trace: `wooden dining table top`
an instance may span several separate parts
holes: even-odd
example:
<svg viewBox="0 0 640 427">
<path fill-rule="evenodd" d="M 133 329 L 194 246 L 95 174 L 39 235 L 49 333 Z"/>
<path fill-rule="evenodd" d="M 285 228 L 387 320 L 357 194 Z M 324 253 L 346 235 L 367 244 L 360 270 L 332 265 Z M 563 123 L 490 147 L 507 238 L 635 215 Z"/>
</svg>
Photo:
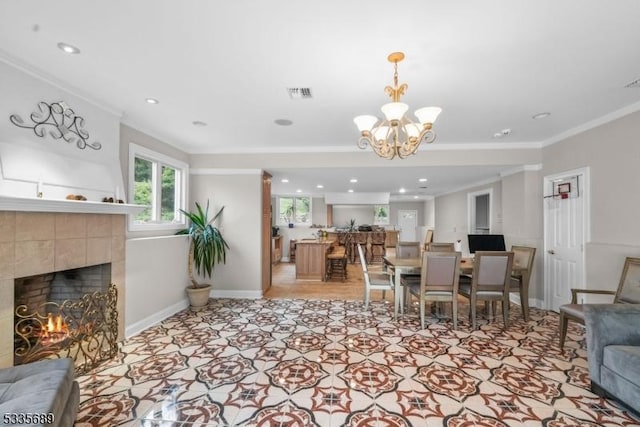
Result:
<svg viewBox="0 0 640 427">
<path fill-rule="evenodd" d="M 397 267 L 418 270 L 420 270 L 422 265 L 422 258 L 399 258 L 395 256 L 384 256 L 383 258 L 385 263 L 392 266 Z M 474 258 L 466 257 L 461 259 L 460 264 L 461 271 L 466 272 L 470 272 L 473 270 Z M 512 268 L 513 271 L 519 271 L 526 270 L 526 266 L 513 265 Z"/>
</svg>

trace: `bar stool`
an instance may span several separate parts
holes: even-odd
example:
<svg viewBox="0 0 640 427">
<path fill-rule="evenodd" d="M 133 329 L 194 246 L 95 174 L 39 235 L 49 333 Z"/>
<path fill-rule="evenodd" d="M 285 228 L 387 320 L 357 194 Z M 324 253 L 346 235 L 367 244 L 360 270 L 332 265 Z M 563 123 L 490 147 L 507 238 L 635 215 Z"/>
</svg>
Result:
<svg viewBox="0 0 640 427">
<path fill-rule="evenodd" d="M 347 277 L 347 265 L 351 250 L 350 238 L 348 236 L 345 240 L 345 246 L 334 246 L 331 251 L 327 255 L 326 265 L 327 279 L 339 278 L 343 281 L 345 281 Z"/>
<path fill-rule="evenodd" d="M 289 262 L 294 263 L 295 263 L 295 255 L 297 239 L 292 239 L 290 240 L 289 257 Z"/>
<path fill-rule="evenodd" d="M 383 231 L 371 232 L 371 250 L 370 263 L 381 263 L 383 260 L 383 258 L 386 254 L 386 249 L 385 245 L 386 237 L 386 232 Z"/>
</svg>

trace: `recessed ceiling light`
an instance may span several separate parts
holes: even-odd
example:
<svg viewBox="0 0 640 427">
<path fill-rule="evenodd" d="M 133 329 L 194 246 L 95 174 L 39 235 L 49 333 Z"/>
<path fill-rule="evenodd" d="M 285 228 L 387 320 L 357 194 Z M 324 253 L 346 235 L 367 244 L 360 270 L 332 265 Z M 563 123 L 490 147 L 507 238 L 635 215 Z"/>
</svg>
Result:
<svg viewBox="0 0 640 427">
<path fill-rule="evenodd" d="M 538 113 L 532 116 L 533 119 L 540 119 L 548 117 L 552 114 L 548 112 L 540 112 L 542 113 Z"/>
<path fill-rule="evenodd" d="M 293 123 L 291 120 L 287 119 L 277 119 L 273 121 L 275 122 L 274 123 L 281 126 L 289 126 L 293 124 Z"/>
<path fill-rule="evenodd" d="M 157 99 L 153 98 L 146 98 L 145 101 L 150 104 L 157 104 L 160 102 Z"/>
<path fill-rule="evenodd" d="M 405 193 L 406 191 L 406 189 L 404 188 L 400 188 L 399 191 L 401 193 Z"/>
<path fill-rule="evenodd" d="M 191 123 L 195 126 L 202 127 L 207 126 L 207 123 L 206 123 L 202 121 L 196 121 L 198 120 L 194 121 Z"/>
<path fill-rule="evenodd" d="M 319 183 L 316 187 L 320 189 L 324 188 L 324 186 L 320 184 Z"/>
<path fill-rule="evenodd" d="M 280 182 L 284 183 L 288 183 L 289 181 L 288 179 L 284 178 L 280 180 L 282 181 Z"/>
<path fill-rule="evenodd" d="M 349 180 L 351 181 L 349 182 L 353 183 L 357 183 L 359 181 L 355 178 L 353 178 Z"/>
<path fill-rule="evenodd" d="M 80 49 L 67 43 L 59 42 L 57 45 L 59 49 L 60 49 L 66 53 L 71 54 L 78 54 L 80 53 Z"/>
<path fill-rule="evenodd" d="M 426 178 L 419 178 L 419 182 L 427 182 L 428 179 Z"/>
<path fill-rule="evenodd" d="M 413 196 L 414 199 L 418 199 L 420 197 L 416 195 Z"/>
<path fill-rule="evenodd" d="M 349 193 L 353 193 L 355 191 L 353 189 L 349 189 L 348 191 Z"/>
<path fill-rule="evenodd" d="M 296 193 L 300 193 L 303 191 L 301 189 L 297 189 L 296 192 Z"/>
</svg>

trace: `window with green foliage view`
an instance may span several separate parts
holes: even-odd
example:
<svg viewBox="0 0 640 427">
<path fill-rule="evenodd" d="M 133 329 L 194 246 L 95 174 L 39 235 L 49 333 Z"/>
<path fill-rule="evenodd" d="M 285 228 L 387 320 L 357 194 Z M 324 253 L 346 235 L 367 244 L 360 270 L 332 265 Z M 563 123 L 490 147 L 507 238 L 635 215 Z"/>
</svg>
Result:
<svg viewBox="0 0 640 427">
<path fill-rule="evenodd" d="M 278 210 L 278 224 L 287 224 L 291 223 L 304 224 L 311 224 L 311 197 L 279 197 Z"/>
<path fill-rule="evenodd" d="M 132 223 L 135 228 L 149 228 L 153 226 L 167 226 L 184 224 L 184 220 L 179 210 L 184 208 L 184 185 L 183 180 L 186 175 L 186 166 L 144 148 L 135 146 L 132 150 L 131 156 L 133 163 L 133 186 L 131 190 L 134 204 L 145 205 L 145 209 L 135 215 Z"/>
</svg>

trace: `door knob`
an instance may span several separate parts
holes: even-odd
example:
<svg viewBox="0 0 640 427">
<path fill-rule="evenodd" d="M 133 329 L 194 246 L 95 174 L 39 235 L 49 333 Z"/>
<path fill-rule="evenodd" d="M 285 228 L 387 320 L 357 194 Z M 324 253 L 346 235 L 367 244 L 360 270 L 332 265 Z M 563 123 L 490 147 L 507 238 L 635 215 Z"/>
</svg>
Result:
<svg viewBox="0 0 640 427">
<path fill-rule="evenodd" d="M 555 253 L 555 251 L 553 250 L 548 250 L 548 252 L 547 250 L 548 254 L 554 255 Z"/>
</svg>

